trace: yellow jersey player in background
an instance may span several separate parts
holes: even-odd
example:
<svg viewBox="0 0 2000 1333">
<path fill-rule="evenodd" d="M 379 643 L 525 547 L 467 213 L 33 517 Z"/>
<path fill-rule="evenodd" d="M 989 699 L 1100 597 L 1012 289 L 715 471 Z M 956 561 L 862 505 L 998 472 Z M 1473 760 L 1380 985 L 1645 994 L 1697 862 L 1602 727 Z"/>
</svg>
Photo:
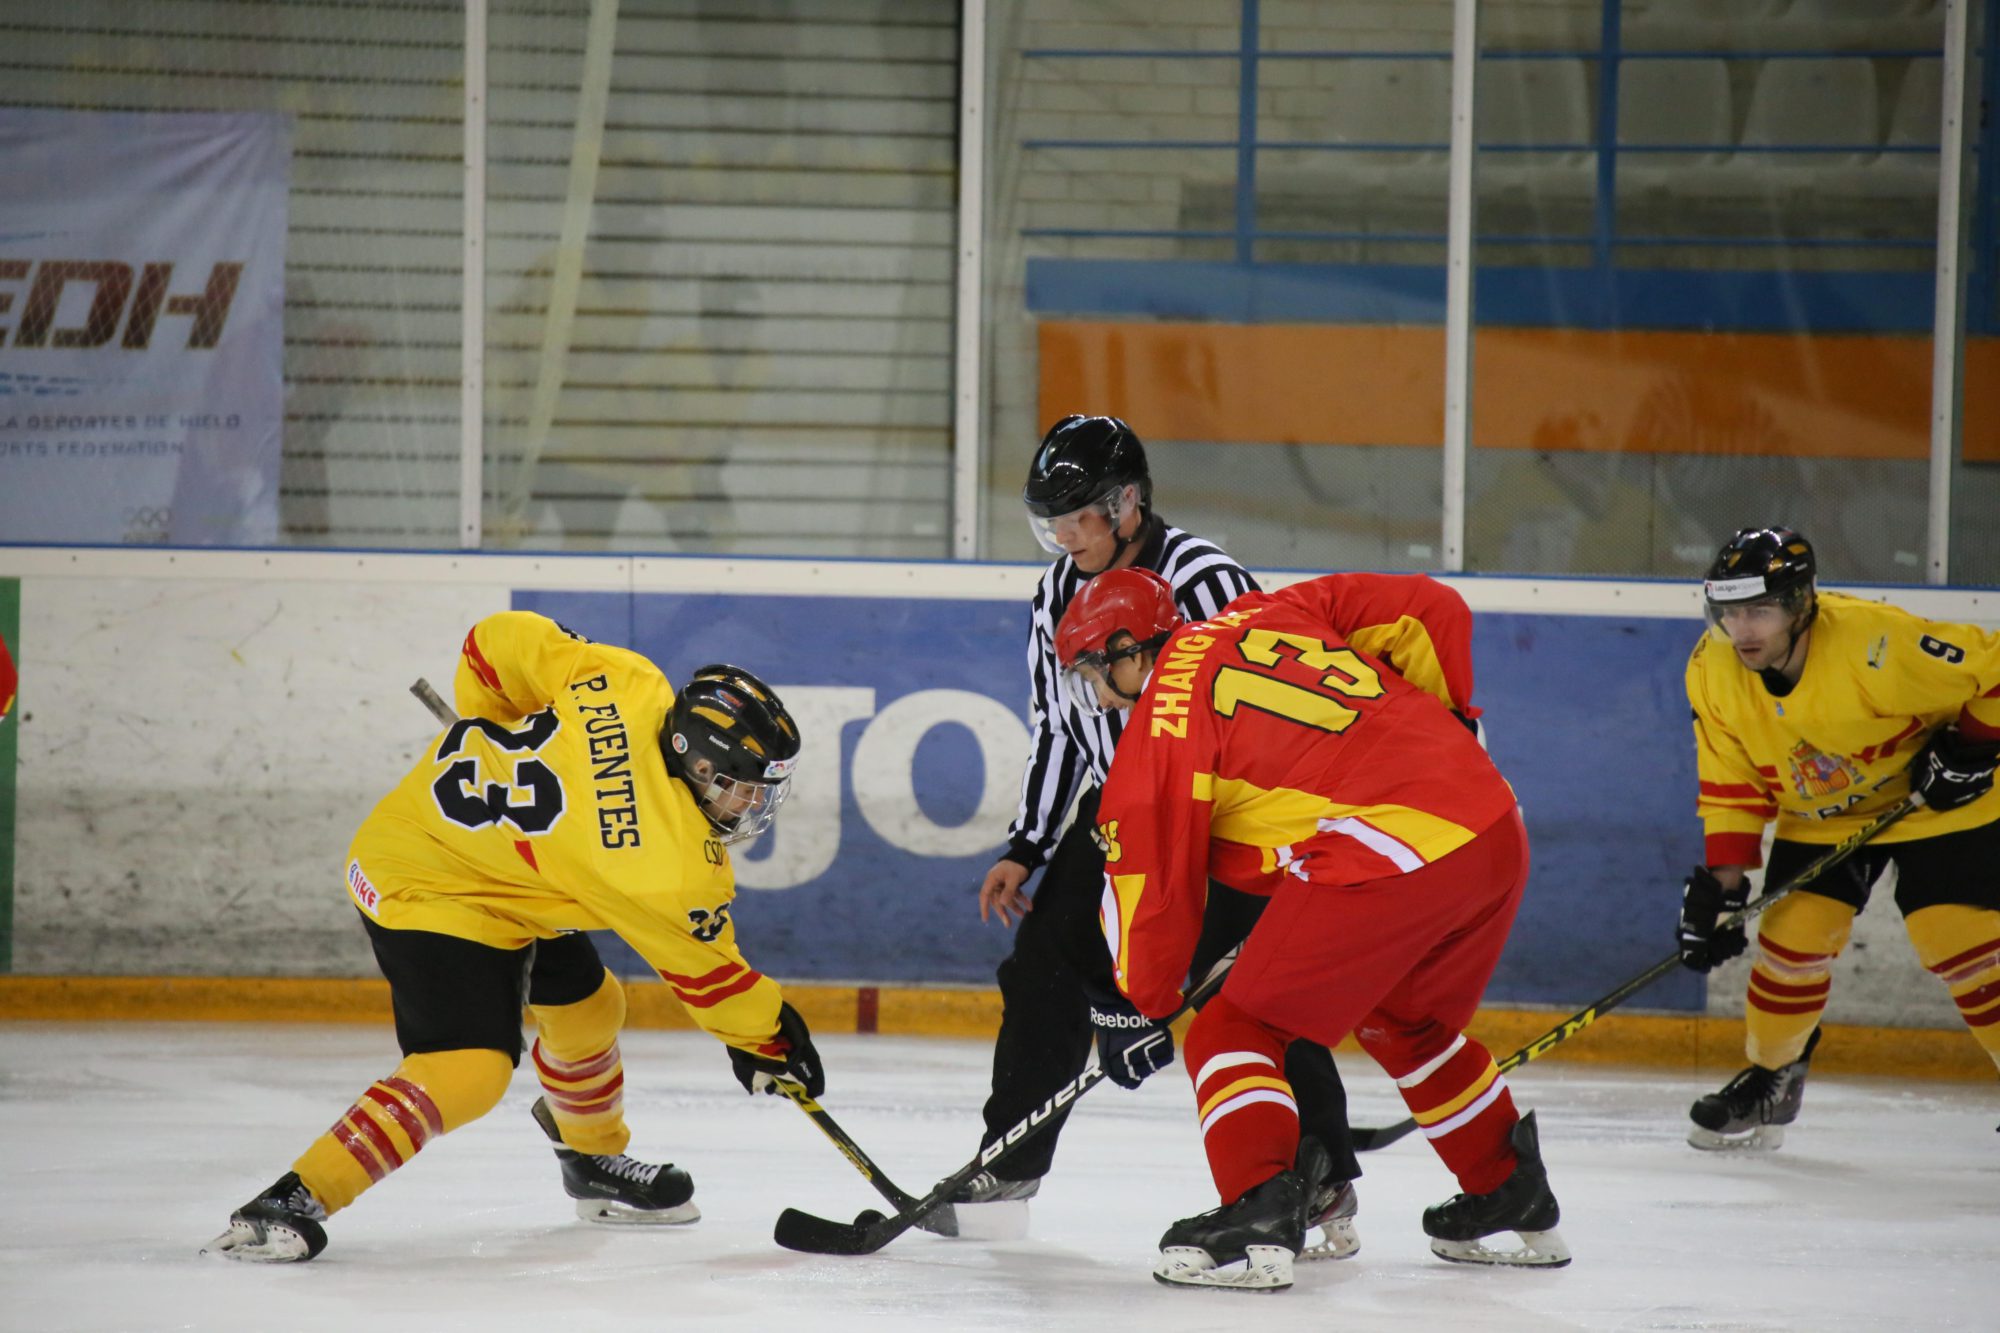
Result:
<svg viewBox="0 0 2000 1333">
<path fill-rule="evenodd" d="M 618 1037 L 626 1010 L 622 988 L 582 930 L 612 929 L 658 972 L 701 1026 L 725 1044 L 736 1076 L 748 1091 L 771 1091 L 774 1073 L 797 1080 L 816 1098 L 825 1078 L 803 1019 L 739 952 L 730 914 L 735 885 L 727 847 L 769 828 L 787 793 L 801 740 L 777 696 L 749 673 L 727 665 L 700 668 L 676 695 L 659 669 L 639 653 L 594 643 L 537 614 L 508 611 L 481 620 L 466 637 L 455 683 L 461 720 L 444 731 L 355 834 L 345 871 L 346 886 L 390 986 L 402 1064 L 363 1091 L 275 1184 L 236 1212 L 207 1251 L 234 1258 L 278 1263 L 310 1259 L 326 1246 L 323 1222 L 443 1134 L 479 1118 L 499 1102 L 522 1055 L 522 1005 L 536 1018 L 532 1061 L 543 1090 L 532 1115 L 554 1145 L 565 1187 L 586 1221 L 672 1225 L 697 1218 L 687 1172 L 628 1158 Z"/>
<path fill-rule="evenodd" d="M 1704 586 L 1711 629 L 1694 648 L 1685 676 L 1693 714 L 1706 857 L 1685 883 L 1678 935 L 1683 964 L 1702 973 L 1747 947 L 1743 929 L 1717 931 L 1718 919 L 1747 901 L 1745 871 L 1759 865 L 1764 826 L 1777 821 L 1767 875 L 1773 888 L 1913 791 L 1924 803 L 1823 876 L 1774 905 L 1762 918 L 1746 1004 L 1748 1069 L 1692 1106 L 1690 1142 L 1698 1148 L 1776 1148 L 1799 1111 L 1807 1069 L 1831 989 L 1830 970 L 1875 882 L 1891 862 L 1898 868 L 1895 899 L 1920 961 L 1947 987 L 1976 1040 L 2000 1064 L 2000 798 L 1992 791 L 2000 741 L 2000 635 L 1974 626 L 1931 622 L 1893 606 L 1815 590 L 1816 564 L 1810 543 L 1788 528 L 1740 530 L 1719 552 Z"/>
</svg>

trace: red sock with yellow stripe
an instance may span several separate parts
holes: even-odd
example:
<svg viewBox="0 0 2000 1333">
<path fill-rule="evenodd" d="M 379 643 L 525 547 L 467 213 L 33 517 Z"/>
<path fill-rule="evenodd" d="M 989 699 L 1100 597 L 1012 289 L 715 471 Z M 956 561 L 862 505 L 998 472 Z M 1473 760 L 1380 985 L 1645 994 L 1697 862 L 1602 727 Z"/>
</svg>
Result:
<svg viewBox="0 0 2000 1333">
<path fill-rule="evenodd" d="M 1463 1034 L 1452 1034 L 1440 1051 L 1418 1062 L 1424 1045 L 1397 1053 L 1366 1042 L 1373 1056 L 1396 1081 L 1408 1109 L 1440 1158 L 1467 1193 L 1486 1194 L 1498 1188 L 1512 1174 L 1516 1161 L 1509 1137 L 1519 1118 L 1508 1086 L 1487 1048 Z M 1432 1047 L 1449 1029 L 1436 1029 L 1427 1045 Z"/>
<path fill-rule="evenodd" d="M 1918 910 L 1906 917 L 1905 927 L 1923 965 L 1947 987 L 1967 1027 L 1988 1055 L 2000 1066 L 2000 912 L 1960 905 L 1939 905 Z"/>
<path fill-rule="evenodd" d="M 1746 1053 L 1752 1064 L 1774 1070 L 1799 1059 L 1811 1034 L 1818 1025 L 1830 995 L 1832 963 L 1847 943 L 1855 913 L 1847 904 L 1803 890 L 1776 903 L 1762 919 L 1746 1001 Z"/>
<path fill-rule="evenodd" d="M 1283 1053 L 1290 1039 L 1238 1008 L 1225 993 L 1210 1000 L 1196 1016 L 1186 1035 L 1184 1055 L 1194 1087 L 1204 1145 L 1221 1203 L 1231 1204 L 1251 1189 L 1294 1165 L 1299 1141 L 1299 1119 L 1292 1089 L 1284 1077 Z"/>
<path fill-rule="evenodd" d="M 601 988 L 585 999 L 568 1005 L 530 1005 L 539 1030 L 529 1054 L 566 1145 L 588 1155 L 615 1155 L 623 1152 L 631 1137 L 622 1113 L 623 1070 L 617 1038 L 627 1010 L 621 984 L 607 969 Z"/>
<path fill-rule="evenodd" d="M 433 1139 L 480 1117 L 498 1103 L 512 1076 L 514 1066 L 507 1055 L 491 1049 L 466 1049 L 407 1056 L 392 1075 L 369 1086 L 333 1126 L 307 1149 L 291 1167 L 331 1215 L 343 1208 L 362 1192 L 408 1162 Z"/>
</svg>

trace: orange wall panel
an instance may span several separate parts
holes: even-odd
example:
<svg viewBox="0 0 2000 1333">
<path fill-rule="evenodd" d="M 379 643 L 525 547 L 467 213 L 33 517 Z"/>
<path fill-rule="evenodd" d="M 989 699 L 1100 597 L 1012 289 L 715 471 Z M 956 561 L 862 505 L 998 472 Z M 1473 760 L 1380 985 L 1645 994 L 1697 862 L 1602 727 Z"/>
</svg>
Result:
<svg viewBox="0 0 2000 1333">
<path fill-rule="evenodd" d="M 1922 460 L 1928 457 L 1931 352 L 1928 338 L 1899 335 L 1794 335 L 1482 328 L 1475 340 L 1475 444 L 1481 448 Z M 1126 416 L 1143 437 L 1176 440 L 1437 446 L 1443 437 L 1443 331 L 1429 327 L 1043 321 L 1039 328 L 1041 417 L 1045 423 L 1075 410 Z M 1969 460 L 2000 461 L 2000 345 L 1981 339 L 1967 345 L 1965 455 Z"/>
</svg>

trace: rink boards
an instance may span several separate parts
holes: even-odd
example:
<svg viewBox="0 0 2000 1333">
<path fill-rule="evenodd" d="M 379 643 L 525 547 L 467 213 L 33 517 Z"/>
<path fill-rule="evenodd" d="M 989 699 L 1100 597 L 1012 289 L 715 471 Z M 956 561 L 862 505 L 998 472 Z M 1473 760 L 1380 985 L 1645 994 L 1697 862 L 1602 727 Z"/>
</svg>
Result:
<svg viewBox="0 0 2000 1333">
<path fill-rule="evenodd" d="M 0 552 L 0 579 L 18 578 L 22 715 L 3 724 L 16 739 L 11 968 L 16 974 L 365 977 L 373 970 L 340 891 L 339 864 L 351 829 L 415 758 L 432 725 L 404 691 L 418 674 L 446 684 L 466 625 L 506 606 L 541 611 L 590 636 L 646 652 L 675 680 L 709 660 L 742 663 L 779 687 L 808 742 L 793 798 L 775 832 L 738 859 L 740 937 L 754 965 L 778 977 L 892 996 L 908 986 L 989 986 L 1008 933 L 977 918 L 975 887 L 1005 838 L 1028 745 L 1025 656 L 1028 597 L 1038 570 L 1029 566 L 332 553 L 219 553 L 15 548 Z M 1701 626 L 1696 589 L 1680 583 L 1453 578 L 1476 612 L 1475 665 L 1493 756 L 1519 794 L 1532 839 L 1535 872 L 1488 1002 L 1505 1006 L 1577 1007 L 1642 970 L 1669 950 L 1680 877 L 1701 849 L 1682 667 Z M 1865 913 L 1829 1016 L 1833 1021 L 1949 1028 L 1956 1015 L 1913 960 L 1892 911 Z M 1740 1004 L 1741 980 L 1725 972 L 1713 984 L 1679 973 L 1648 990 L 1640 1006 L 1669 1013 L 1727 1012 Z M 1993 592 L 1863 588 L 1934 616 L 2000 621 Z M 607 940 L 615 968 L 643 972 L 636 956 Z M 1306 575 L 1264 574 L 1268 587 Z"/>
</svg>

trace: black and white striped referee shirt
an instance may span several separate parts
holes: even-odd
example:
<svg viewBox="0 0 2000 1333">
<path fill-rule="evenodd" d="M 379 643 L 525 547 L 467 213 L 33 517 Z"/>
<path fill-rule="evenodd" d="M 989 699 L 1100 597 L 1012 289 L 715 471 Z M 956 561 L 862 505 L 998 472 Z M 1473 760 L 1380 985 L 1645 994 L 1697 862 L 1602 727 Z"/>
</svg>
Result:
<svg viewBox="0 0 2000 1333">
<path fill-rule="evenodd" d="M 1063 691 L 1054 643 L 1055 630 L 1071 598 L 1086 580 L 1068 555 L 1054 562 L 1039 581 L 1031 605 L 1031 629 L 1027 656 L 1031 685 L 1031 751 L 1023 781 L 1021 803 L 1003 856 L 1034 869 L 1044 863 L 1058 841 L 1065 818 L 1082 785 L 1101 786 L 1106 778 L 1125 715 L 1121 710 L 1094 715 L 1073 707 Z M 1152 517 L 1150 533 L 1133 564 L 1160 574 L 1171 585 L 1179 611 L 1190 621 L 1206 619 L 1246 592 L 1260 590 L 1251 575 L 1216 545 Z"/>
</svg>

